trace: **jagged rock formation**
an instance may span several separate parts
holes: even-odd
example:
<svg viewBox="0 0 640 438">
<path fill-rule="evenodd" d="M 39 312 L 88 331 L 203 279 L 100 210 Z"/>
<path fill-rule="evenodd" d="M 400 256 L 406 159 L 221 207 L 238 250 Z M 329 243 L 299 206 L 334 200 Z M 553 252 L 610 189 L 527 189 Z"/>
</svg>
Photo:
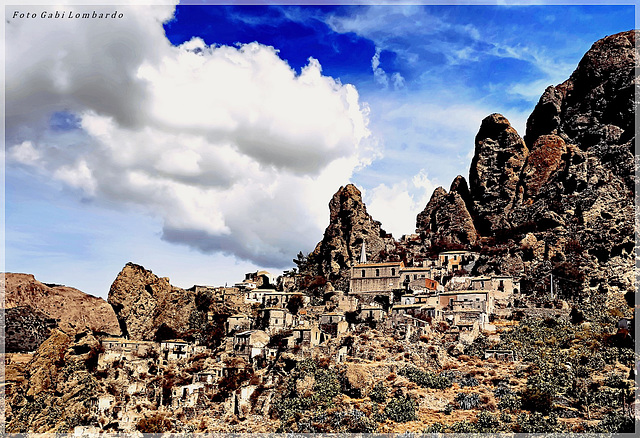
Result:
<svg viewBox="0 0 640 438">
<path fill-rule="evenodd" d="M 595 43 L 585 55 L 570 78 L 558 86 L 547 88 L 527 122 L 527 130 L 524 140 L 501 114 L 492 114 L 483 120 L 475 140 L 475 153 L 470 167 L 468 188 L 465 179 L 457 176 L 449 192 L 439 187 L 417 219 L 415 228 L 421 239 L 395 243 L 395 255 L 403 251 L 416 258 L 428 255 L 436 248 L 465 247 L 481 251 L 482 255 L 475 268 L 476 273 L 498 273 L 524 276 L 523 286 L 532 291 L 547 288 L 549 275 L 553 270 L 561 289 L 571 293 L 625 291 L 633 290 L 635 160 L 634 156 L 635 75 L 639 55 L 635 43 L 635 30 L 607 37 Z M 356 187 L 348 186 L 339 190 L 331 202 L 331 221 L 324 238 L 311 255 L 321 274 L 327 276 L 342 272 L 357 260 L 362 239 L 366 240 L 370 261 L 388 260 L 394 251 L 392 242 L 382 237 L 379 223 L 371 223 Z"/>
<path fill-rule="evenodd" d="M 193 321 L 196 311 L 196 294 L 192 292 L 171 285 L 167 277 L 159 277 L 143 267 L 132 263 L 127 263 L 113 283 L 108 294 L 108 302 L 112 305 L 123 333 L 127 338 L 135 340 L 153 340 L 157 338 L 158 330 L 180 337 L 187 336 L 192 329 Z"/>
<path fill-rule="evenodd" d="M 90 400 L 101 393 L 97 379 L 92 373 L 98 358 L 99 343 L 90 332 L 67 332 L 54 329 L 48 339 L 41 344 L 28 366 L 24 385 L 19 387 L 9 402 L 11 409 L 6 419 L 7 432 L 14 433 L 34 432 L 39 433 L 72 433 L 75 427 L 98 419 L 91 419 L 88 410 Z"/>
<path fill-rule="evenodd" d="M 467 183 L 464 177 L 458 176 L 452 184 L 449 193 L 440 186 L 435 190 L 429 202 L 423 211 L 417 215 L 416 228 L 422 239 L 430 246 L 433 240 L 442 239 L 444 244 L 451 245 L 458 244 L 464 246 L 475 245 L 479 237 L 468 206 L 471 200 Z"/>
<path fill-rule="evenodd" d="M 523 140 L 505 117 L 499 114 L 492 114 L 484 119 L 475 140 L 475 152 L 470 169 L 470 189 L 476 225 L 480 233 L 485 236 L 490 235 L 497 230 L 507 226 L 507 217 L 514 201 L 521 170 L 528 155 L 528 150 Z"/>
<path fill-rule="evenodd" d="M 524 142 L 502 115 L 494 114 L 484 119 L 476 139 L 476 148 L 470 171 L 471 217 L 488 250 L 477 266 L 478 272 L 487 273 L 493 272 L 510 273 L 521 270 L 530 281 L 547 277 L 551 269 L 566 280 L 565 288 L 578 290 L 585 286 L 599 292 L 633 290 L 634 208 L 634 132 L 633 116 L 635 112 L 634 89 L 637 80 L 634 71 L 638 61 L 638 50 L 634 47 L 635 31 L 631 31 L 604 38 L 594 44 L 568 80 L 558 86 L 547 88 L 527 122 L 527 131 Z M 452 215 L 453 203 L 443 203 L 431 216 Z M 429 237 L 433 239 L 447 237 L 446 231 Z M 468 212 L 460 206 L 458 214 L 464 217 Z M 442 198 L 442 193 L 434 193 L 435 202 Z M 423 230 L 419 221 L 418 232 Z"/>
<path fill-rule="evenodd" d="M 114 335 L 120 335 L 120 329 L 115 315 L 112 308 L 102 298 L 94 297 L 74 288 L 58 285 L 47 285 L 37 281 L 32 274 L 6 273 L 3 278 L 5 290 L 5 308 L 8 309 L 20 306 L 28 306 L 47 315 L 61 323 L 67 323 L 77 327 L 87 327 L 96 332 L 102 332 Z"/>
<path fill-rule="evenodd" d="M 5 351 L 9 353 L 34 351 L 50 336 L 51 330 L 57 326 L 57 321 L 49 317 L 45 314 L 28 306 L 9 308 L 5 310 Z"/>
<path fill-rule="evenodd" d="M 345 288 L 345 278 L 348 278 L 348 270 L 359 259 L 363 241 L 365 244 L 368 261 L 384 260 L 388 252 L 395 247 L 394 239 L 381 228 L 381 223 L 375 220 L 368 214 L 360 191 L 351 183 L 337 190 L 329 204 L 330 216 L 330 222 L 325 231 L 323 239 L 309 256 L 310 267 L 319 275 L 323 275 L 338 289 Z"/>
</svg>

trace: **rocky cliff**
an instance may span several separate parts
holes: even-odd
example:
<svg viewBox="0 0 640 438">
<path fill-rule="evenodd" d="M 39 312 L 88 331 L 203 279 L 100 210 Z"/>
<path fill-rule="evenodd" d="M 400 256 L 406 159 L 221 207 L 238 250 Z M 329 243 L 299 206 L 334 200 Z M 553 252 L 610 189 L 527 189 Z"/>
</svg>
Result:
<svg viewBox="0 0 640 438">
<path fill-rule="evenodd" d="M 197 294 L 171 285 L 168 278 L 159 277 L 143 267 L 132 263 L 127 263 L 113 283 L 108 294 L 108 302 L 112 305 L 123 333 L 131 339 L 138 340 L 154 340 L 159 336 L 180 337 L 187 336 L 191 329 L 193 314 L 197 311 L 195 300 Z"/>
<path fill-rule="evenodd" d="M 470 170 L 470 213 L 477 230 L 484 239 L 485 255 L 476 266 L 479 272 L 513 273 L 522 270 L 526 278 L 534 284 L 554 271 L 562 289 L 569 292 L 586 291 L 624 291 L 633 289 L 634 207 L 634 146 L 635 135 L 633 118 L 636 108 L 634 100 L 635 70 L 638 60 L 634 30 L 601 39 L 592 46 L 569 79 L 558 86 L 547 88 L 527 122 L 527 131 L 523 141 L 504 116 L 495 113 L 483 120 L 476 141 L 475 153 Z M 453 201 L 441 205 L 431 216 L 450 215 L 457 202 Z M 430 239 L 447 237 L 449 231 L 436 233 Z M 467 209 L 461 207 L 456 209 L 461 217 L 466 217 Z M 441 193 L 435 192 L 432 201 L 442 199 Z M 418 220 L 418 231 L 424 232 L 424 226 Z"/>
<path fill-rule="evenodd" d="M 92 331 L 107 333 L 113 335 L 121 335 L 118 322 L 111 306 L 101 298 L 95 297 L 73 288 L 59 285 L 47 285 L 37 281 L 32 274 L 6 273 L 3 280 L 5 291 L 5 308 L 8 309 L 20 306 L 27 306 L 45 314 L 61 323 L 67 323 L 76 327 L 89 327 Z"/>
<path fill-rule="evenodd" d="M 354 185 L 350 184 L 339 188 L 329 203 L 330 223 L 325 231 L 323 239 L 309 256 L 309 260 L 312 270 L 319 275 L 323 275 L 338 288 L 345 288 L 348 283 L 349 268 L 359 261 L 364 241 L 368 260 L 373 261 L 384 260 L 395 247 L 395 240 L 381 228 L 381 223 L 375 220 L 368 214 L 360 192 Z"/>
<path fill-rule="evenodd" d="M 45 314 L 28 306 L 16 307 L 5 310 L 5 350 L 7 353 L 26 352 L 31 352 L 36 350 L 49 336 L 52 329 L 56 328 L 58 322 L 54 319 L 50 318 Z"/>
<path fill-rule="evenodd" d="M 479 235 L 470 212 L 472 208 L 468 185 L 464 177 L 458 176 L 452 184 L 449 193 L 440 186 L 436 189 L 424 210 L 417 215 L 416 228 L 422 240 L 430 246 L 440 238 L 440 245 L 459 245 L 463 246 L 476 245 Z"/>
<path fill-rule="evenodd" d="M 91 399 L 96 399 L 102 392 L 98 381 L 93 373 L 99 353 L 99 344 L 90 331 L 65 331 L 53 329 L 51 335 L 38 349 L 28 364 L 24 384 L 20 385 L 8 399 L 10 408 L 6 414 L 6 424 L 7 432 L 14 433 L 34 432 L 39 433 L 72 433 L 76 426 L 98 422 L 96 418 L 92 418 L 89 409 Z"/>
<path fill-rule="evenodd" d="M 475 142 L 475 150 L 469 173 L 469 186 L 462 176 L 457 177 L 448 192 L 442 187 L 435 190 L 430 201 L 417 218 L 416 229 L 421 241 L 396 242 L 396 253 L 405 251 L 415 258 L 423 257 L 438 249 L 464 247 L 480 251 L 482 255 L 476 266 L 476 273 L 497 273 L 524 276 L 523 286 L 531 291 L 547 290 L 551 271 L 555 274 L 559 290 L 569 295 L 633 290 L 635 157 L 634 152 L 635 131 L 634 127 L 637 50 L 635 46 L 635 30 L 607 37 L 595 43 L 566 82 L 547 88 L 528 120 L 526 133 L 523 139 L 502 114 L 492 114 L 482 120 Z M 357 260 L 362 239 L 366 241 L 368 250 L 378 251 L 387 247 L 386 252 L 372 254 L 371 260 L 388 260 L 394 243 L 381 237 L 379 223 L 369 226 L 370 218 L 356 188 L 348 185 L 336 193 L 330 205 L 331 221 L 323 240 L 312 253 L 324 275 L 340 272 Z"/>
</svg>

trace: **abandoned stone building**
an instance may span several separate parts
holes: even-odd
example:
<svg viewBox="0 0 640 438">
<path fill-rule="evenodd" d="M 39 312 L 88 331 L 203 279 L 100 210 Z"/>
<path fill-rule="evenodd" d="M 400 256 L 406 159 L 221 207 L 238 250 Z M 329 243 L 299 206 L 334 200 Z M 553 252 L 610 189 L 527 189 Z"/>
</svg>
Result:
<svg viewBox="0 0 640 438">
<path fill-rule="evenodd" d="M 376 294 L 389 293 L 395 289 L 399 289 L 403 287 L 400 281 L 400 271 L 405 265 L 401 262 L 390 262 L 384 263 L 358 264 L 351 268 L 350 291 L 351 294 Z"/>
</svg>

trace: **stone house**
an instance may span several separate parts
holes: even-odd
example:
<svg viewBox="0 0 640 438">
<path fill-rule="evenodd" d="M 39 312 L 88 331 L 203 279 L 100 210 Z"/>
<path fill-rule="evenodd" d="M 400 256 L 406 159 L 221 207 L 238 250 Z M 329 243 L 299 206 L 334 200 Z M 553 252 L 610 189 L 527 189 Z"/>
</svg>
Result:
<svg viewBox="0 0 640 438">
<path fill-rule="evenodd" d="M 266 330 L 271 333 L 290 328 L 293 326 L 293 315 L 284 308 L 274 307 L 263 308 L 258 310 L 258 319 L 255 325 L 257 329 Z"/>
<path fill-rule="evenodd" d="M 234 287 L 232 288 L 224 287 L 226 288 L 221 288 L 222 292 L 224 305 L 228 306 L 232 308 L 237 308 L 243 305 L 245 300 L 245 296 L 244 292 L 239 289 Z"/>
<path fill-rule="evenodd" d="M 255 358 L 255 357 L 263 355 L 263 349 L 269 344 L 270 336 L 265 331 L 259 330 L 251 330 L 235 334 L 233 349 L 236 355 L 243 358 L 248 362 Z"/>
<path fill-rule="evenodd" d="M 348 312 L 353 312 L 357 311 L 359 300 L 356 296 L 352 295 L 346 294 L 342 291 L 334 291 L 334 295 L 325 303 L 325 310 L 329 311 Z"/>
<path fill-rule="evenodd" d="M 173 340 L 168 340 L 161 342 L 160 347 L 161 355 L 164 362 L 176 360 L 186 359 L 192 356 L 193 350 L 192 346 L 186 341 L 179 339 L 175 339 Z"/>
<path fill-rule="evenodd" d="M 373 321 L 377 322 L 382 321 L 386 313 L 380 306 L 370 305 L 364 305 L 360 307 L 359 318 L 362 321 Z"/>
<path fill-rule="evenodd" d="M 351 268 L 350 289 L 351 294 L 367 293 L 370 294 L 386 294 L 396 289 L 402 288 L 402 284 L 400 275 L 400 271 L 405 265 L 401 262 L 388 262 L 384 263 L 367 263 L 355 265 Z"/>
<path fill-rule="evenodd" d="M 265 292 L 269 290 L 261 289 L 249 288 L 251 289 L 246 290 L 245 293 L 245 303 L 256 303 L 261 304 L 263 301 Z"/>
<path fill-rule="evenodd" d="M 194 383 L 186 385 L 178 386 L 172 388 L 172 407 L 192 407 L 196 406 L 198 397 L 201 393 L 202 395 L 205 391 L 205 385 L 201 383 Z"/>
<path fill-rule="evenodd" d="M 320 328 L 322 331 L 335 337 L 342 333 L 344 333 L 348 330 L 349 324 L 345 319 L 345 315 L 341 313 L 334 312 L 322 313 L 319 318 Z"/>
<path fill-rule="evenodd" d="M 479 310 L 488 314 L 493 313 L 493 298 L 488 290 L 467 290 L 465 291 L 451 291 L 442 293 L 438 295 L 438 302 L 437 307 L 442 310 L 453 310 L 455 305 L 461 310 L 472 309 Z"/>
<path fill-rule="evenodd" d="M 248 315 L 244 314 L 236 314 L 231 316 L 227 319 L 226 326 L 226 333 L 228 334 L 234 331 L 245 331 L 250 329 L 252 320 Z"/>
<path fill-rule="evenodd" d="M 120 338 L 106 338 L 101 341 L 105 353 L 101 356 L 101 361 L 105 361 L 108 362 L 116 360 L 132 360 L 152 354 L 153 351 L 157 351 L 158 346 L 155 342 L 147 341 L 137 341 Z"/>
<path fill-rule="evenodd" d="M 410 305 L 415 304 L 416 299 L 416 295 L 412 293 L 408 294 L 406 294 L 400 297 L 400 305 Z"/>
<path fill-rule="evenodd" d="M 292 342 L 294 347 L 299 346 L 309 348 L 314 347 L 324 342 L 325 338 L 324 334 L 317 325 L 312 325 L 310 326 L 301 326 L 295 327 L 292 331 Z"/>
<path fill-rule="evenodd" d="M 448 273 L 452 273 L 456 271 L 465 270 L 470 272 L 474 265 L 479 255 L 478 253 L 469 251 L 446 251 L 438 254 L 438 264 L 445 269 Z"/>
<path fill-rule="evenodd" d="M 284 292 L 272 290 L 264 292 L 262 300 L 262 305 L 265 307 L 275 307 L 286 308 L 292 298 L 295 297 L 299 298 L 302 306 L 306 306 L 310 302 L 310 298 L 299 292 Z"/>
</svg>

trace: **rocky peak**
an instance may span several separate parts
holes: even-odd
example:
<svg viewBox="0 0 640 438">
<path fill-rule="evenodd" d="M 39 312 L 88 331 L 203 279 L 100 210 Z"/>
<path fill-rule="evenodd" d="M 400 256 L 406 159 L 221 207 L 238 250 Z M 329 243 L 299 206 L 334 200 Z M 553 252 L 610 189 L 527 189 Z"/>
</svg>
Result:
<svg viewBox="0 0 640 438">
<path fill-rule="evenodd" d="M 380 260 L 393 244 L 394 239 L 381 228 L 381 223 L 373 219 L 368 213 L 360 191 L 352 183 L 340 188 L 334 195 L 329 204 L 330 222 L 325 231 L 323 239 L 310 255 L 310 260 L 317 274 L 325 276 L 338 288 L 344 287 L 344 281 L 349 269 L 359 259 L 363 241 L 365 244 L 368 260 L 373 261 Z"/>
<path fill-rule="evenodd" d="M 553 134 L 560 136 L 568 143 L 578 144 L 583 151 L 602 142 L 610 144 L 624 144 L 634 136 L 634 87 L 637 82 L 635 71 L 638 58 L 638 52 L 635 46 L 635 31 L 632 30 L 603 38 L 596 42 L 584 56 L 570 78 L 555 87 L 551 86 L 546 89 L 528 120 L 525 138 L 527 145 L 533 145 L 540 135 Z"/>
<path fill-rule="evenodd" d="M 521 171 L 529 152 L 524 141 L 505 117 L 500 114 L 494 113 L 485 118 L 482 122 L 475 140 L 475 152 L 470 169 L 470 194 L 472 199 L 473 211 L 476 227 L 481 234 L 490 235 L 497 230 L 506 227 L 505 215 L 511 208 L 517 193 L 517 188 Z"/>
<path fill-rule="evenodd" d="M 196 310 L 195 301 L 195 295 L 191 292 L 171 285 L 168 277 L 159 277 L 143 267 L 133 263 L 127 263 L 113 283 L 109 291 L 108 300 L 115 312 L 124 335 L 135 340 L 154 340 L 158 330 L 161 326 L 165 329 L 172 330 L 178 336 L 186 334 L 189 330 L 190 314 Z"/>
<path fill-rule="evenodd" d="M 470 246 L 477 242 L 478 235 L 468 208 L 471 200 L 467 183 L 464 177 L 458 176 L 453 182 L 449 192 L 440 186 L 436 189 L 424 210 L 418 214 L 416 222 L 416 231 L 421 237 L 427 247 L 431 247 L 437 244 Z"/>
</svg>

